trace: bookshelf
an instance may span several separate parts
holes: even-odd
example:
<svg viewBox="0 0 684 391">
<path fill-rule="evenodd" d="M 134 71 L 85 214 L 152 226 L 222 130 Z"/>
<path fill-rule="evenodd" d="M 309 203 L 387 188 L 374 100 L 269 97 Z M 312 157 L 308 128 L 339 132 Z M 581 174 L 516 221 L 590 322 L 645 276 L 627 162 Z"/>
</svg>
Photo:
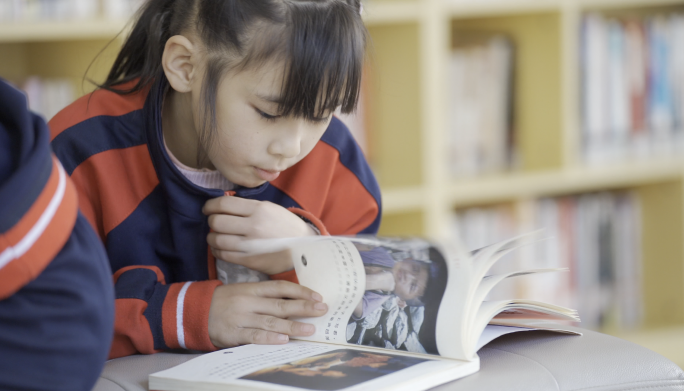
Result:
<svg viewBox="0 0 684 391">
<path fill-rule="evenodd" d="M 609 16 L 650 15 L 660 12 L 684 11 L 684 2 L 675 0 L 515 0 L 421 0 L 415 21 L 386 22 L 368 27 L 374 42 L 374 67 L 381 80 L 373 80 L 372 116 L 370 123 L 374 163 L 383 190 L 384 212 L 381 234 L 420 234 L 436 237 L 449 230 L 450 219 L 454 210 L 472 206 L 509 205 L 516 210 L 526 210 L 530 201 L 541 197 L 570 195 L 608 190 L 633 190 L 641 203 L 644 319 L 641 330 L 627 332 L 611 329 L 604 330 L 649 347 L 684 365 L 684 360 L 674 347 L 684 344 L 684 336 L 676 332 L 684 326 L 684 199 L 684 156 L 673 156 L 594 166 L 583 163 L 579 157 L 581 140 L 579 51 L 581 18 L 584 12 L 599 11 Z M 448 77 L 445 63 L 455 35 L 462 31 L 487 31 L 505 33 L 515 42 L 517 53 L 515 72 L 515 110 L 519 163 L 513 171 L 458 180 L 451 179 L 446 169 L 447 92 L 444 81 Z M 406 2 L 374 0 L 373 4 L 385 6 L 407 6 Z"/>
<path fill-rule="evenodd" d="M 524 210 L 530 201 L 540 197 L 569 195 L 615 189 L 636 191 L 642 206 L 642 249 L 645 316 L 643 329 L 628 333 L 606 330 L 656 350 L 684 366 L 684 360 L 673 347 L 684 345 L 684 299 L 684 155 L 598 166 L 585 165 L 579 158 L 581 126 L 580 109 L 579 34 L 582 15 L 588 11 L 600 11 L 610 15 L 646 15 L 664 11 L 684 11 L 684 0 L 367 0 L 364 15 L 372 40 L 367 124 L 372 163 L 382 188 L 384 213 L 381 234 L 439 236 L 450 229 L 450 217 L 456 209 L 473 206 L 510 205 L 513 209 Z M 446 166 L 447 98 L 447 60 L 456 34 L 466 31 L 505 32 L 516 44 L 515 91 L 515 114 L 518 139 L 519 165 L 512 171 L 458 180 L 451 179 Z M 94 88 L 82 80 L 85 71 L 92 80 L 102 81 L 120 46 L 117 34 L 126 28 L 126 20 L 95 19 L 75 22 L 0 22 L 0 75 L 13 81 L 31 76 L 71 78 L 80 95 Z M 91 67 L 91 61 L 106 46 L 105 50 Z"/>
</svg>

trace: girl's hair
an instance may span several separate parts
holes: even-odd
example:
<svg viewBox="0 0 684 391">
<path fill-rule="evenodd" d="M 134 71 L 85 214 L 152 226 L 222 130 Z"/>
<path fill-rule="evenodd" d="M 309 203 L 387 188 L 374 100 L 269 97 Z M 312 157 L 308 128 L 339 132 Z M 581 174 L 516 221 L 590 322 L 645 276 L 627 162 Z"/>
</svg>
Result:
<svg viewBox="0 0 684 391">
<path fill-rule="evenodd" d="M 99 87 L 122 94 L 134 93 L 148 87 L 162 74 L 161 60 L 166 42 L 171 36 L 187 33 L 194 34 L 200 38 L 207 52 L 207 61 L 201 97 L 205 121 L 202 130 L 213 130 L 215 126 L 216 93 L 222 77 L 229 70 L 241 71 L 250 67 L 258 67 L 272 61 L 280 61 L 284 66 L 284 76 L 279 105 L 279 115 L 301 117 L 311 120 L 321 117 L 340 106 L 343 113 L 353 112 L 358 98 L 365 53 L 367 32 L 360 16 L 360 0 L 149 0 L 139 12 L 137 21 L 116 60 L 105 82 Z M 133 88 L 121 89 L 121 83 L 134 82 Z M 214 133 L 202 131 L 208 138 Z"/>
</svg>

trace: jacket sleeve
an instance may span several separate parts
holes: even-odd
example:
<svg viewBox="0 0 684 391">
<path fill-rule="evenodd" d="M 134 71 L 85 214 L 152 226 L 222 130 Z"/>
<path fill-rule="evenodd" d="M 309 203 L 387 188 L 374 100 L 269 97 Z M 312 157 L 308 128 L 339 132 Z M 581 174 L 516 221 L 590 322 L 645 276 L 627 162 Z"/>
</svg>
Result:
<svg viewBox="0 0 684 391">
<path fill-rule="evenodd" d="M 215 289 L 222 282 L 214 280 L 166 284 L 162 272 L 155 266 L 129 266 L 121 269 L 114 274 L 116 301 L 116 313 L 114 333 L 114 339 L 110 353 L 110 359 L 140 353 L 149 354 L 165 350 L 178 348 L 207 351 L 216 350 L 208 336 L 208 318 L 212 296 Z"/>
<path fill-rule="evenodd" d="M 41 118 L 29 112 L 25 95 L 0 80 L 0 390 L 91 390 L 103 367 L 112 339 L 114 298 L 109 266 L 103 247 L 83 216 L 79 212 L 75 188 L 61 165 L 49 150 L 49 130 Z"/>
<path fill-rule="evenodd" d="M 88 391 L 95 384 L 109 352 L 112 338 L 114 303 L 110 271 L 106 256 L 98 239 L 84 218 L 80 215 L 71 236 L 62 249 L 37 278 L 28 283 L 7 299 L 0 301 L 0 319 L 10 320 L 2 322 L 0 337 L 0 389 L 62 390 L 67 391 L 75 390 Z"/>
</svg>

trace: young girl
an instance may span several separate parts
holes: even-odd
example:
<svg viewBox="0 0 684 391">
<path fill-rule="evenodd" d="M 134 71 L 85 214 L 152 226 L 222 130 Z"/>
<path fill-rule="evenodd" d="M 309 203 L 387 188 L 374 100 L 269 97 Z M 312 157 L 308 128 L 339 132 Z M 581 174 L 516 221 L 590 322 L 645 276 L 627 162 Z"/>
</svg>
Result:
<svg viewBox="0 0 684 391">
<path fill-rule="evenodd" d="M 110 358 L 175 348 L 210 350 L 246 343 L 285 343 L 289 336 L 306 336 L 315 332 L 312 325 L 291 321 L 290 317 L 322 316 L 328 310 L 319 294 L 291 282 L 275 281 L 225 285 L 216 280 L 215 259 L 244 265 L 271 275 L 271 279 L 297 281 L 289 263 L 253 260 L 241 254 L 242 243 L 248 239 L 325 234 L 376 233 L 380 219 L 380 191 L 371 171 L 345 126 L 331 115 L 333 111 L 352 112 L 357 102 L 367 34 L 360 16 L 359 0 L 148 0 L 102 88 L 69 106 L 51 120 L 53 148 L 78 188 L 81 209 L 105 243 L 114 275 L 116 298 L 115 335 Z"/>
</svg>

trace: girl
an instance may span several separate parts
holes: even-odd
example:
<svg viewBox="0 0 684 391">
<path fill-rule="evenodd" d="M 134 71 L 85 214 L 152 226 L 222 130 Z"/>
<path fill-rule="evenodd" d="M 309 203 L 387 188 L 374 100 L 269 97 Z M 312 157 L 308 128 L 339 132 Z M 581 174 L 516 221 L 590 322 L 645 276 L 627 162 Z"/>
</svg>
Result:
<svg viewBox="0 0 684 391">
<path fill-rule="evenodd" d="M 380 219 L 380 193 L 374 177 L 347 129 L 332 114 L 337 108 L 350 113 L 357 103 L 366 35 L 357 0 L 148 0 L 102 88 L 70 105 L 51 120 L 53 147 L 79 190 L 80 206 L 106 246 L 114 276 L 116 295 L 115 335 L 110 358 L 175 348 L 210 350 L 246 343 L 285 343 L 289 336 L 306 336 L 315 332 L 312 325 L 291 321 L 290 317 L 322 316 L 328 310 L 319 294 L 291 282 L 277 281 L 224 285 L 216 280 L 216 260 L 242 264 L 271 275 L 271 279 L 297 281 L 289 263 L 257 261 L 240 253 L 241 244 L 248 239 L 325 234 L 376 233 Z"/>
</svg>

